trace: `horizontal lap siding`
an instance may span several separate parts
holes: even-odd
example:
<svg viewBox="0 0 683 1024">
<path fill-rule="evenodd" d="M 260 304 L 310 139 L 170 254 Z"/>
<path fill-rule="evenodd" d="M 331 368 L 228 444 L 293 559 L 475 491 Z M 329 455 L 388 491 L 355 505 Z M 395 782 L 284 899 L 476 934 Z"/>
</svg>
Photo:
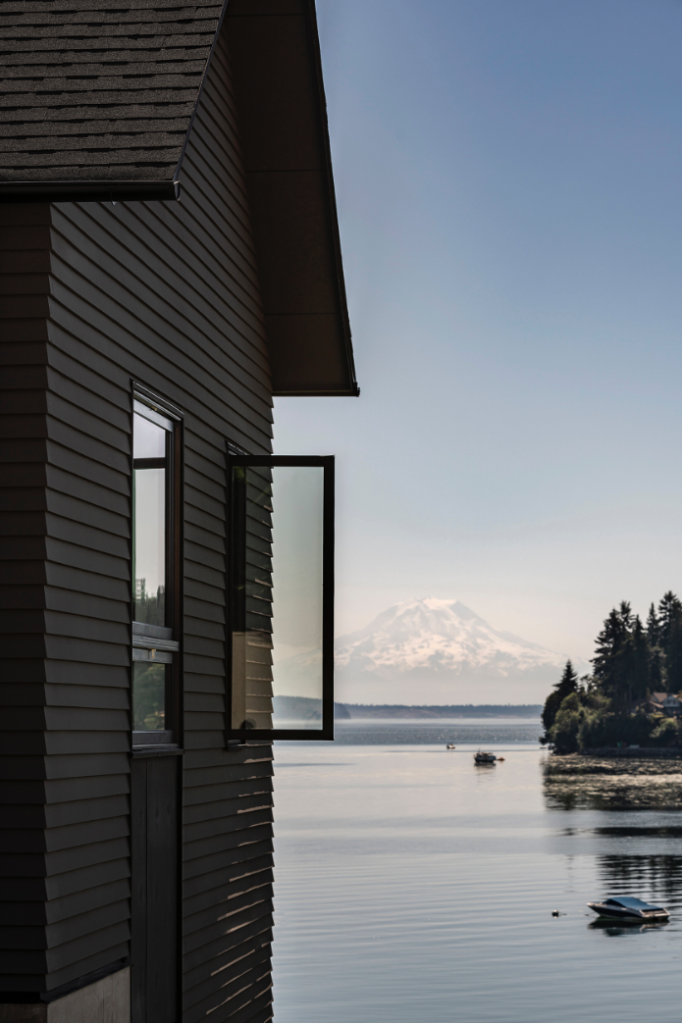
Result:
<svg viewBox="0 0 683 1024">
<path fill-rule="evenodd" d="M 5 990 L 40 990 L 46 969 L 46 861 L 49 855 L 46 848 L 45 669 L 45 609 L 47 404 L 46 395 L 48 335 L 45 317 L 49 288 L 49 207 L 0 208 L 0 788 L 2 793 L 0 847 L 0 987 Z"/>
<path fill-rule="evenodd" d="M 11 988 L 53 988 L 130 954 L 130 755 L 131 379 L 176 404 L 184 413 L 184 530 L 183 987 L 185 1020 L 270 1020 L 270 949 L 272 918 L 272 753 L 270 745 L 224 750 L 225 564 L 225 445 L 228 438 L 252 452 L 271 451 L 272 398 L 258 279 L 224 41 L 219 39 L 184 158 L 181 203 L 64 204 L 5 208 L 0 286 L 9 294 L 3 321 L 3 407 L 0 570 L 7 613 L 2 684 L 17 716 L 11 772 L 20 776 L 9 798 L 23 799 L 26 815 L 17 814 L 5 871 L 23 871 L 19 888 L 24 912 L 14 914 Z"/>
<path fill-rule="evenodd" d="M 51 326 L 47 399 L 47 482 L 45 623 L 46 665 L 46 741 L 50 778 L 46 809 L 47 879 L 48 909 L 59 903 L 59 916 L 46 930 L 48 988 L 56 987 L 129 955 L 130 920 L 129 687 L 130 503 L 130 428 L 129 399 L 123 375 L 112 368 L 105 378 L 79 353 L 70 352 L 67 333 Z M 53 277 L 50 314 L 58 322 L 60 307 L 53 297 L 60 287 Z M 53 275 L 59 268 L 59 260 L 53 260 Z M 53 226 L 60 216 L 53 210 Z"/>
<path fill-rule="evenodd" d="M 272 752 L 270 746 L 255 746 L 225 754 L 222 749 L 225 724 L 223 694 L 225 609 L 223 588 L 226 552 L 223 452 L 211 449 L 204 434 L 197 436 L 186 428 L 185 607 L 185 743 L 183 801 L 183 980 L 185 1020 L 270 1019 L 270 945 L 272 934 Z M 229 373 L 237 377 L 227 402 L 238 416 L 223 433 L 251 451 L 269 450 L 270 383 L 263 372 L 265 346 L 258 287 L 224 41 L 219 39 L 182 168 L 194 187 L 186 207 L 197 217 L 191 232 L 208 231 L 212 221 L 217 225 L 217 242 L 223 250 L 222 281 L 203 253 L 200 265 L 209 269 L 206 320 L 221 314 L 226 302 L 230 305 L 233 336 L 239 353 Z M 246 406 L 250 421 L 242 427 L 241 419 Z M 184 197 L 190 189 L 183 179 Z"/>
</svg>

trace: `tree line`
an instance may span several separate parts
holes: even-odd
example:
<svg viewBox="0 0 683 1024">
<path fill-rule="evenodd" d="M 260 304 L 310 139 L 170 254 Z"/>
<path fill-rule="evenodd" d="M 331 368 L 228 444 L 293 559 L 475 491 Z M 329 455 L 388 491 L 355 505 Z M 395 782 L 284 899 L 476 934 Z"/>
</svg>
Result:
<svg viewBox="0 0 683 1024">
<path fill-rule="evenodd" d="M 545 733 L 541 738 L 541 743 L 551 743 L 558 753 L 567 753 L 592 747 L 631 744 L 654 746 L 680 745 L 680 722 L 657 714 L 648 714 L 638 705 L 655 693 L 665 692 L 680 696 L 682 680 L 681 641 L 682 606 L 679 598 L 669 590 L 656 607 L 651 604 L 645 625 L 633 612 L 629 602 L 623 602 L 609 613 L 596 640 L 593 673 L 579 679 L 569 660 L 561 677 L 546 700 L 542 714 Z"/>
</svg>

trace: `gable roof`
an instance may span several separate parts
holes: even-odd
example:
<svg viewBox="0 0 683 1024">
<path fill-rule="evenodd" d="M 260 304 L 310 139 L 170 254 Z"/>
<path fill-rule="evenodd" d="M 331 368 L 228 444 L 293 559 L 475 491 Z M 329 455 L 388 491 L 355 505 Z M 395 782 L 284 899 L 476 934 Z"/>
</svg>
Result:
<svg viewBox="0 0 683 1024">
<path fill-rule="evenodd" d="M 172 0 L 4 0 L 0 7 L 0 126 L 0 202 L 127 201 L 178 200 L 182 159 L 214 46 L 225 14 L 257 250 L 275 394 L 358 395 L 345 294 L 314 0 Z"/>
<path fill-rule="evenodd" d="M 177 177 L 183 149 L 222 15 L 223 0 L 197 0 L 183 7 L 175 0 L 27 0 L 0 5 L 0 43 L 3 53 L 0 87 L 1 144 L 0 197 L 6 201 L 55 201 L 75 199 L 176 199 Z"/>
</svg>

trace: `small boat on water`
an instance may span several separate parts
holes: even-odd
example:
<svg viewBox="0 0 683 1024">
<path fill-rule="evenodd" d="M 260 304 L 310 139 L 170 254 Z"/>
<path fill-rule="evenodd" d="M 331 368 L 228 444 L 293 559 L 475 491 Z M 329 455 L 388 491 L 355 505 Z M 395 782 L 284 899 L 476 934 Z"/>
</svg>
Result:
<svg viewBox="0 0 683 1024">
<path fill-rule="evenodd" d="M 447 744 L 446 749 L 449 750 L 455 750 L 456 748 L 455 744 Z"/>
<path fill-rule="evenodd" d="M 494 764 L 496 761 L 496 756 L 491 752 L 483 751 L 479 750 L 474 755 L 474 761 L 476 765 L 489 764 Z"/>
<path fill-rule="evenodd" d="M 634 897 L 610 897 L 602 902 L 590 902 L 586 905 L 599 915 L 600 919 L 629 922 L 650 923 L 668 920 L 670 916 L 669 911 L 664 908 L 650 904 Z"/>
</svg>

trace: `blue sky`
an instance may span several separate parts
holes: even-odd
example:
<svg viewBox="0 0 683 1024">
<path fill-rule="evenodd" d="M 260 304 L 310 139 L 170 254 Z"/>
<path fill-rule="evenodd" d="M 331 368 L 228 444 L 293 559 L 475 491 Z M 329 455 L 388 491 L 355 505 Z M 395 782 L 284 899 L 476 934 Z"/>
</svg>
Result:
<svg viewBox="0 0 683 1024">
<path fill-rule="evenodd" d="M 349 632 L 398 600 L 430 596 L 458 598 L 495 625 L 570 656 L 588 658 L 603 617 L 622 598 L 642 612 L 669 587 L 680 592 L 680 241 L 679 96 L 680 4 L 667 0 L 317 0 L 346 279 L 361 395 L 360 399 L 276 399 L 275 446 L 280 454 L 335 454 L 338 458 L 338 632 Z"/>
</svg>

